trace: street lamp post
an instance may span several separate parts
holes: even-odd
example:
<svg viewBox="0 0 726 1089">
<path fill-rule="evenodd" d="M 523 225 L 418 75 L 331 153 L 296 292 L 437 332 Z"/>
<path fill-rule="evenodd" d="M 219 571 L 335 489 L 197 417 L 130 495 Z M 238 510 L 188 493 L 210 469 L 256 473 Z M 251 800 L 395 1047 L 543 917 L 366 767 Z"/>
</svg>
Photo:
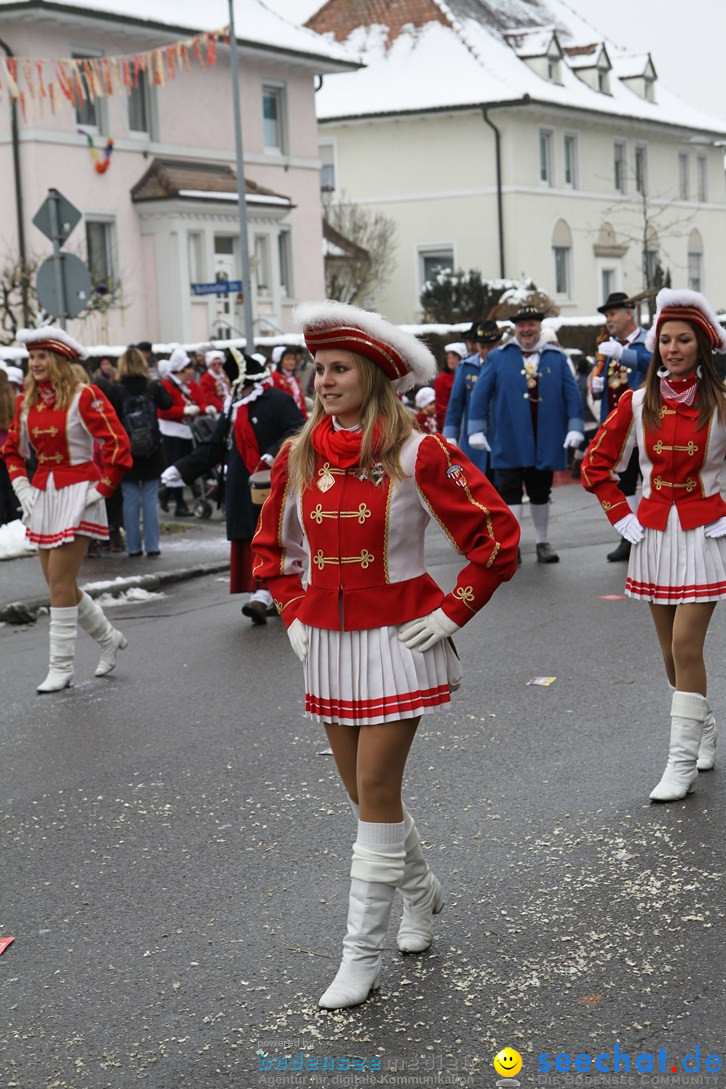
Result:
<svg viewBox="0 0 726 1089">
<path fill-rule="evenodd" d="M 246 342 L 246 352 L 251 353 L 254 348 L 254 338 L 251 291 L 249 245 L 247 227 L 246 200 L 246 190 L 244 172 L 242 127 L 240 106 L 238 56 L 234 17 L 234 0 L 229 0 L 230 61 L 232 80 L 232 90 L 234 113 L 238 206 L 244 316 L 244 330 Z"/>
</svg>

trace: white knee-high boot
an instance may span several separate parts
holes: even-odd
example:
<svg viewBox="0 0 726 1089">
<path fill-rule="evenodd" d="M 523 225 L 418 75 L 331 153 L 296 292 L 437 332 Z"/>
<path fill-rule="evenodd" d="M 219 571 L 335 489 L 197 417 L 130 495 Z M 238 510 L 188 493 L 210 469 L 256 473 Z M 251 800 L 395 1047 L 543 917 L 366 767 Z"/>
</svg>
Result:
<svg viewBox="0 0 726 1089">
<path fill-rule="evenodd" d="M 87 593 L 83 592 L 78 607 L 78 624 L 102 647 L 102 654 L 95 672 L 95 676 L 103 676 L 112 671 L 115 666 L 118 650 L 126 648 L 128 641 L 125 636 L 111 625 L 100 607 Z"/>
<path fill-rule="evenodd" d="M 50 607 L 50 622 L 49 639 L 50 643 L 49 664 L 49 671 L 45 679 L 37 688 L 38 693 L 49 693 L 62 690 L 73 685 L 74 675 L 74 658 L 78 613 L 78 606 L 62 608 Z"/>
<path fill-rule="evenodd" d="M 405 827 L 403 822 L 392 824 L 381 824 L 359 821 L 358 836 L 353 848 L 347 931 L 343 944 L 343 957 L 335 979 L 319 1000 L 319 1007 L 329 1009 L 341 1009 L 361 1004 L 377 986 L 381 967 L 383 945 L 388 927 L 395 890 L 403 875 Z"/>
<path fill-rule="evenodd" d="M 670 743 L 667 764 L 661 780 L 651 793 L 650 798 L 657 801 L 673 801 L 680 800 L 693 790 L 698 775 L 697 758 L 708 708 L 707 699 L 699 693 L 682 692 L 675 690 L 672 698 Z"/>
<path fill-rule="evenodd" d="M 698 752 L 697 763 L 698 770 L 704 771 L 713 769 L 715 765 L 717 738 L 717 732 L 714 711 L 707 699 L 707 712 L 704 720 L 702 737 Z"/>
<path fill-rule="evenodd" d="M 433 940 L 433 916 L 442 910 L 444 903 L 440 882 L 431 871 L 424 855 L 414 821 L 404 806 L 405 846 L 405 859 L 404 872 L 399 888 L 404 900 L 403 917 L 398 931 L 397 942 L 399 950 L 406 953 L 423 952 L 429 948 Z"/>
</svg>

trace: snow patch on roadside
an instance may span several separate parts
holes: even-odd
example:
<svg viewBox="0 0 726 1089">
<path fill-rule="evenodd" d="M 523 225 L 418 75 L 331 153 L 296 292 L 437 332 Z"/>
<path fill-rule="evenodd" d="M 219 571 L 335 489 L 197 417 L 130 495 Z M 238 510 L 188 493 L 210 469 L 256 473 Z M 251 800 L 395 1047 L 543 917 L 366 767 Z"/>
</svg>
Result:
<svg viewBox="0 0 726 1089">
<path fill-rule="evenodd" d="M 19 519 L 0 526 L 0 560 L 6 560 L 36 554 L 38 549 L 26 540 L 26 528 Z"/>
<path fill-rule="evenodd" d="M 132 587 L 116 595 L 109 593 L 104 593 L 95 599 L 102 608 L 114 607 L 130 603 L 145 603 L 163 598 L 167 595 L 162 592 L 149 591 L 141 587 Z"/>
</svg>

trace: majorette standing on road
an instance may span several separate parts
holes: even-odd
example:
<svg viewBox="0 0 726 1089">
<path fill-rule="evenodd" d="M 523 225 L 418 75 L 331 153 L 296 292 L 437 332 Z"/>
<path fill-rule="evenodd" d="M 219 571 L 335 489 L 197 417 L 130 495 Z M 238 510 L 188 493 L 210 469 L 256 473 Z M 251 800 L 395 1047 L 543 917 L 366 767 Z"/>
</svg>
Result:
<svg viewBox="0 0 726 1089">
<path fill-rule="evenodd" d="M 675 801 L 692 791 L 699 772 L 715 766 L 716 722 L 708 702 L 703 646 L 715 603 L 726 596 L 726 503 L 721 495 L 721 480 L 726 452 L 726 392 L 717 375 L 713 353 L 726 353 L 726 335 L 706 299 L 696 291 L 663 289 L 658 295 L 656 319 L 646 342 L 653 355 L 644 388 L 626 392 L 598 432 L 583 461 L 582 480 L 587 490 L 594 493 L 616 530 L 632 543 L 625 594 L 649 602 L 669 681 L 673 689 L 670 746 L 665 773 L 649 797 L 658 801 Z M 642 497 L 635 515 L 617 485 L 617 474 L 626 466 L 636 445 L 643 479 Z"/>
<path fill-rule="evenodd" d="M 49 327 L 18 331 L 18 340 L 29 351 L 29 373 L 24 397 L 18 399 L 15 417 L 0 455 L 5 459 L 14 490 L 22 507 L 27 539 L 38 546 L 42 570 L 50 591 L 50 661 L 48 674 L 36 691 L 55 692 L 72 685 L 74 677 L 74 651 L 78 624 L 100 644 L 102 652 L 95 676 L 103 676 L 114 668 L 118 650 L 126 647 L 127 639 L 112 627 L 95 601 L 77 586 L 77 576 L 90 539 L 108 540 L 108 524 L 104 499 L 111 495 L 132 463 L 129 439 L 109 401 L 95 385 L 78 386 L 70 362 L 87 357 L 85 349 L 61 328 Z M 38 463 L 32 482 L 28 481 L 26 463 L 33 447 Z M 102 467 L 100 472 L 93 460 L 94 441 L 100 444 Z"/>
<path fill-rule="evenodd" d="M 220 462 L 226 462 L 225 496 L 227 536 L 231 544 L 230 575 L 230 592 L 251 594 L 241 611 L 257 625 L 265 624 L 268 616 L 277 614 L 265 583 L 253 577 L 251 545 L 260 509 L 252 500 L 250 489 L 250 474 L 270 468 L 283 440 L 302 427 L 304 421 L 292 398 L 272 386 L 272 378 L 262 355 L 246 356 L 231 347 L 225 365 L 227 375 L 231 382 L 231 394 L 211 436 L 162 473 L 162 480 L 170 489 L 189 484 Z"/>
<path fill-rule="evenodd" d="M 455 368 L 453 385 L 446 412 L 443 434 L 447 439 L 451 439 L 483 473 L 487 473 L 488 463 L 488 454 L 485 449 L 476 449 L 469 444 L 469 419 L 472 394 L 476 384 L 483 372 L 489 353 L 501 343 L 504 334 L 495 321 L 483 320 L 473 324 L 467 337 L 475 344 L 475 351 Z"/>
<path fill-rule="evenodd" d="M 344 304 L 325 302 L 301 307 L 298 315 L 316 368 L 314 412 L 299 437 L 283 447 L 272 469 L 272 488 L 254 541 L 255 573 L 269 582 L 294 650 L 304 664 L 307 713 L 324 723 L 337 767 L 359 823 L 352 856 L 348 927 L 340 969 L 318 1004 L 331 1010 L 360 1004 L 377 984 L 395 888 L 401 891 L 405 906 L 397 944 L 402 951 L 421 952 L 432 943 L 432 917 L 444 906 L 440 884 L 428 868 L 412 818 L 401 804 L 401 785 L 407 756 L 421 716 L 450 701 L 450 691 L 459 685 L 462 673 L 450 638 L 484 606 L 498 586 L 515 574 L 519 527 L 491 485 L 461 452 L 438 435 L 421 434 L 395 393 L 429 381 L 436 373 L 435 360 L 425 345 L 380 317 Z M 424 569 L 424 533 L 432 517 L 467 561 L 452 592 L 445 594 Z M 310 556 L 307 587 L 302 581 L 305 554 Z"/>
<path fill-rule="evenodd" d="M 566 448 L 578 446 L 585 438 L 580 394 L 564 353 L 543 341 L 541 325 L 544 315 L 532 306 L 523 306 L 513 319 L 516 334 L 504 347 L 493 352 L 474 390 L 469 411 L 469 442 L 473 447 L 491 451 L 491 463 L 500 493 L 520 522 L 522 515 L 523 489 L 527 492 L 535 532 L 537 562 L 554 563 L 560 560 L 549 544 L 549 505 L 554 471 L 566 469 Z"/>
<path fill-rule="evenodd" d="M 589 388 L 594 400 L 600 400 L 600 421 L 603 422 L 616 405 L 626 389 L 639 389 L 645 381 L 651 357 L 645 343 L 647 332 L 636 324 L 633 314 L 634 305 L 623 291 L 610 294 L 605 303 L 596 309 L 605 316 L 608 337 L 597 345 L 597 362 L 589 377 Z M 632 512 L 637 511 L 638 451 L 634 448 L 629 465 L 620 473 L 619 488 L 626 497 Z M 628 561 L 631 544 L 622 537 L 617 547 L 606 555 L 609 562 Z"/>
</svg>

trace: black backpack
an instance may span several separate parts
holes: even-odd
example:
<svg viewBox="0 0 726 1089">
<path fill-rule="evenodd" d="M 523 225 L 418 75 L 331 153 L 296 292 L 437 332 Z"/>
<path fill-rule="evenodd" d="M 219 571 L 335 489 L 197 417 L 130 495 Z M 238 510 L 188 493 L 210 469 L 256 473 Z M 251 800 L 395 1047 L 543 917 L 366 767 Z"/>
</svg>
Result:
<svg viewBox="0 0 726 1089">
<path fill-rule="evenodd" d="M 161 444 L 161 438 L 155 406 L 150 396 L 145 393 L 127 396 L 123 403 L 122 422 L 130 440 L 132 456 L 136 458 L 148 458 L 157 452 Z"/>
</svg>

